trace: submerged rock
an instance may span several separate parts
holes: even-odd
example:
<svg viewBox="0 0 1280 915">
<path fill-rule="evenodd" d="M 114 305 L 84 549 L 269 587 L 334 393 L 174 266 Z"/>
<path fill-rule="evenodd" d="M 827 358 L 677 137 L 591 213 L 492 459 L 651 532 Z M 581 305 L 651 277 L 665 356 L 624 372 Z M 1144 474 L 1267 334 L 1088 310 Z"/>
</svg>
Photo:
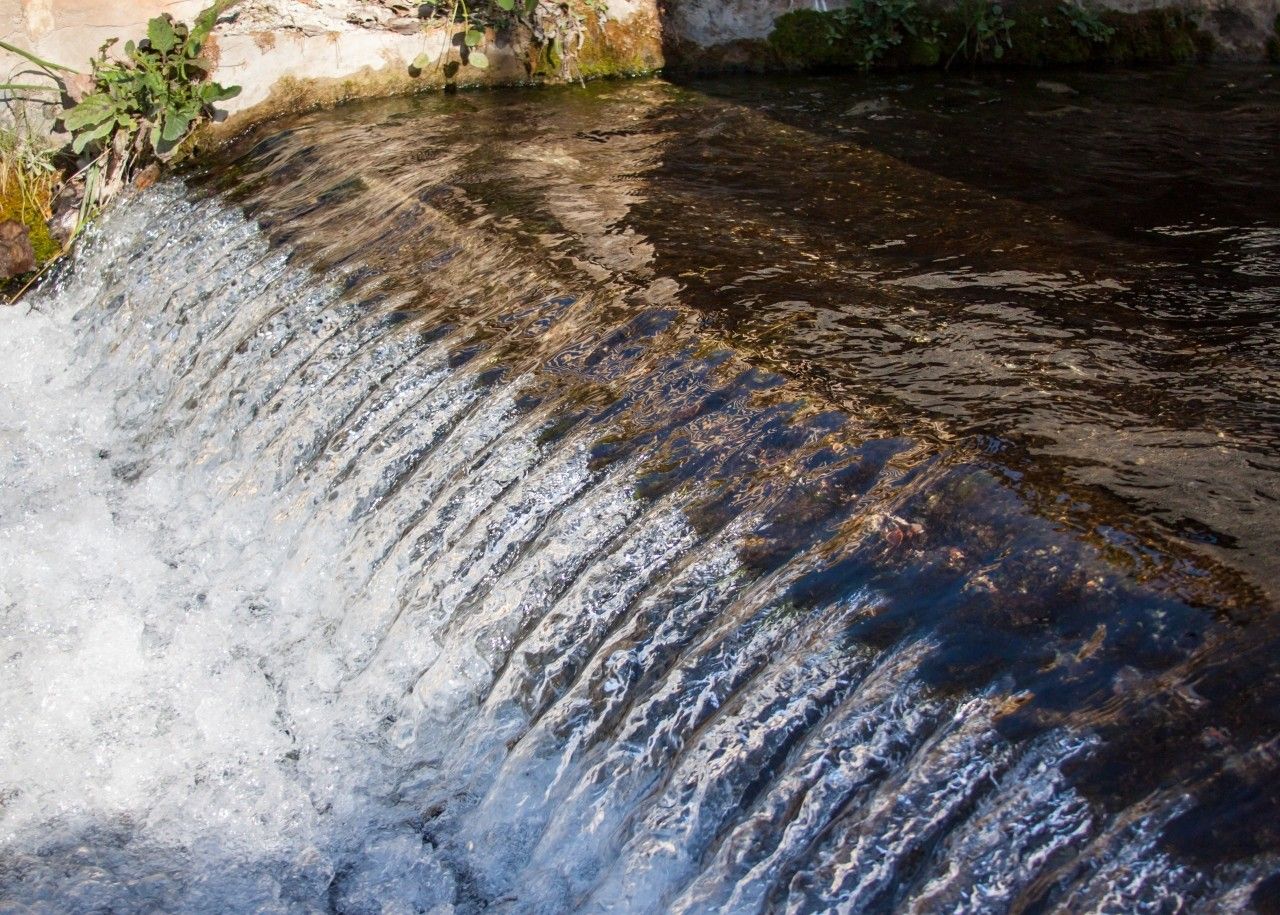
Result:
<svg viewBox="0 0 1280 915">
<path fill-rule="evenodd" d="M 1048 80 L 1041 80 L 1036 83 L 1037 88 L 1054 94 L 1065 95 L 1077 95 L 1078 91 L 1064 83 Z"/>
</svg>

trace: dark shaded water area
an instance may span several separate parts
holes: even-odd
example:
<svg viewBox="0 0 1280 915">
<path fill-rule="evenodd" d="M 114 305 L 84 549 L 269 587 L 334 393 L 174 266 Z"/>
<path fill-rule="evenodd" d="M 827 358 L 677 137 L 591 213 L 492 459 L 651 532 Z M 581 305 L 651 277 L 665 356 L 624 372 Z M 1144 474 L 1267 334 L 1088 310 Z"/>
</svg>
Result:
<svg viewBox="0 0 1280 915">
<path fill-rule="evenodd" d="M 32 800 L 22 857 L 0 855 L 0 887 L 35 886 L 55 900 L 88 871 L 124 903 L 208 899 L 211 867 L 236 879 L 235 908 L 377 912 L 391 894 L 411 911 L 448 903 L 464 911 L 1270 911 L 1280 887 L 1280 618 L 1276 617 L 1280 418 L 1280 85 L 1266 70 L 648 82 L 395 100 L 302 115 L 258 128 L 185 185 L 161 185 L 118 212 L 38 305 L 69 314 L 80 357 L 117 406 L 104 498 L 142 517 L 164 514 L 176 573 L 230 582 L 195 594 L 179 616 L 218 624 L 193 643 L 249 632 L 226 651 L 263 677 L 260 727 L 281 759 L 226 765 L 212 782 L 265 785 L 306 812 L 253 844 L 231 834 L 246 791 L 228 789 L 203 830 L 203 783 L 164 792 L 178 810 L 44 827 Z M 195 678 L 206 658 L 173 659 Z"/>
<path fill-rule="evenodd" d="M 789 85 L 707 84 L 705 90 L 732 103 L 745 95 L 752 109 L 814 137 L 822 152 L 796 152 L 791 181 L 765 184 L 732 154 L 733 140 L 708 140 L 666 164 L 674 176 L 722 174 L 725 191 L 769 207 L 755 218 L 808 221 L 803 248 L 822 257 L 817 265 L 779 256 L 783 273 L 761 278 L 730 266 L 712 268 L 713 286 L 688 297 L 714 306 L 717 321 L 809 372 L 840 401 L 871 400 L 894 414 L 935 419 L 952 442 L 979 437 L 1000 463 L 1054 491 L 1072 491 L 1083 524 L 1098 523 L 1091 504 L 1119 500 L 1147 525 L 1243 570 L 1274 600 L 1278 583 L 1277 440 L 1280 177 L 1280 85 L 1272 72 L 1245 70 L 1056 75 L 866 83 L 848 92 L 822 81 Z M 658 244 L 677 261 L 698 245 Z M 778 213 L 785 199 L 795 199 L 793 214 Z M 695 253 L 690 270 L 707 267 Z"/>
</svg>

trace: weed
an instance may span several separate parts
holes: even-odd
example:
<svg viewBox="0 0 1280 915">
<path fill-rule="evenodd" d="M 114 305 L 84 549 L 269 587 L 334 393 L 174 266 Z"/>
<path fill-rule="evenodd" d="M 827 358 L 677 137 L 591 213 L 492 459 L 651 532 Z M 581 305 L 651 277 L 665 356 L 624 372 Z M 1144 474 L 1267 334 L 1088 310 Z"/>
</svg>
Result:
<svg viewBox="0 0 1280 915">
<path fill-rule="evenodd" d="M 1093 6 L 1078 0 L 1068 0 L 1059 6 L 1059 10 L 1070 26 L 1080 37 L 1094 44 L 1106 44 L 1114 37 L 1116 30 L 1102 19 L 1099 10 Z"/>
<path fill-rule="evenodd" d="M 470 4 L 465 0 L 425 0 L 421 8 L 427 16 L 460 25 L 458 40 L 463 64 L 481 70 L 488 69 L 489 59 L 482 46 L 486 40 L 486 29 L 501 31 L 517 25 L 524 26 L 541 46 L 548 63 L 561 68 L 566 76 L 571 75 L 573 54 L 583 43 L 587 16 L 561 0 L 473 0 Z M 425 70 L 438 60 L 442 61 L 446 55 L 436 57 L 425 51 L 411 64 L 414 70 Z M 603 16 L 607 9 L 606 0 L 583 0 L 585 8 Z"/>
<path fill-rule="evenodd" d="M 52 201 L 60 179 L 54 148 L 27 123 L 21 108 L 15 108 L 10 125 L 0 127 L 0 222 L 14 220 L 26 225 L 38 265 L 49 261 L 60 252 L 60 246 L 50 233 L 48 221 L 52 216 Z"/>
<path fill-rule="evenodd" d="M 917 34 L 924 21 L 916 0 L 854 0 L 850 5 L 831 14 L 834 20 L 843 26 L 847 34 L 854 35 L 859 46 L 857 52 L 861 69 L 868 70 L 882 59 L 890 49 L 901 44 L 904 39 Z"/>
<path fill-rule="evenodd" d="M 989 0 L 962 0 L 956 6 L 962 33 L 961 39 L 947 63 L 948 68 L 961 54 L 969 63 L 976 63 L 988 59 L 1000 60 L 1008 48 L 1012 47 L 1011 31 L 1016 23 L 1005 16 L 1002 6 Z"/>
<path fill-rule="evenodd" d="M 72 137 L 72 151 L 85 164 L 72 179 L 84 179 L 80 214 L 73 237 L 90 217 L 121 190 L 134 170 L 154 158 L 167 161 L 194 128 L 213 114 L 213 105 L 238 95 L 239 87 L 225 88 L 210 80 L 215 65 L 201 54 L 220 16 L 239 0 L 217 0 L 188 27 L 166 14 L 149 21 L 145 40 L 127 42 L 121 59 L 110 56 L 116 41 L 104 44 L 87 75 L 41 59 L 28 51 L 0 42 L 1 47 L 30 61 L 52 85 L 11 84 L 0 88 L 11 91 L 56 92 L 73 103 L 65 106 L 60 118 Z"/>
</svg>

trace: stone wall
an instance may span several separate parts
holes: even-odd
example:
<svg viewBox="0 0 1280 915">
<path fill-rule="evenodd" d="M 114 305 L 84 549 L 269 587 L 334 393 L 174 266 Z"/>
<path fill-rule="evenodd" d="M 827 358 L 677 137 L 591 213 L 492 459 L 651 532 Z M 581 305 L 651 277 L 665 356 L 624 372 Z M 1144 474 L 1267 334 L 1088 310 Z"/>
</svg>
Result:
<svg viewBox="0 0 1280 915">
<path fill-rule="evenodd" d="M 668 55 L 677 66 L 681 59 L 720 62 L 728 66 L 749 64 L 753 53 L 751 43 L 766 39 L 777 17 L 797 9 L 831 10 L 846 6 L 845 0 L 664 0 Z M 1216 41 L 1218 57 L 1229 60 L 1261 61 L 1267 58 L 1267 44 L 1275 35 L 1277 18 L 1280 14 L 1280 0 L 1096 0 L 1097 7 L 1125 12 L 1135 12 L 1162 7 L 1179 6 L 1194 12 L 1202 26 Z M 1004 5 L 1016 19 L 1018 0 L 1005 0 Z"/>
<path fill-rule="evenodd" d="M 409 64 L 423 52 L 436 59 L 450 52 L 450 33 L 417 17 L 415 3 L 387 0 L 244 0 L 217 33 L 218 81 L 243 86 L 243 94 L 225 106 L 231 119 L 221 128 L 229 133 L 246 123 L 289 110 L 355 98 L 411 92 L 444 83 L 443 68 L 434 65 L 418 73 Z M 591 17 L 590 39 L 578 55 L 580 76 L 622 75 L 657 70 L 667 61 L 697 60 L 715 70 L 751 64 L 778 17 L 799 8 L 829 9 L 844 5 L 845 0 L 608 0 L 608 15 L 602 20 Z M 208 0 L 0 0 L 0 37 L 51 60 L 83 69 L 105 39 L 141 36 L 149 18 L 163 11 L 190 22 Z M 1174 0 L 1194 7 L 1217 42 L 1220 56 L 1233 59 L 1263 59 L 1280 10 L 1280 0 Z M 564 77 L 541 68 L 527 36 L 504 36 L 488 51 L 492 66 L 485 72 L 463 67 L 455 79 L 461 84 L 507 84 Z M 1172 0 L 1099 0 L 1102 6 L 1129 11 L 1169 4 Z M 17 58 L 0 54 L 0 69 L 21 82 L 23 66 Z M 1016 16 L 1018 0 L 1005 0 Z"/>
<path fill-rule="evenodd" d="M 243 87 L 242 95 L 223 106 L 230 117 L 225 130 L 284 111 L 356 98 L 406 93 L 445 83 L 444 68 L 433 65 L 416 71 L 409 65 L 423 53 L 437 60 L 450 53 L 452 33 L 418 17 L 415 4 L 356 0 L 243 0 L 219 28 L 215 38 L 218 82 Z M 52 61 L 83 70 L 105 40 L 141 37 L 150 18 L 165 11 L 189 23 L 208 0 L 0 0 L 0 37 Z M 658 70 L 663 64 L 656 0 L 608 0 L 608 15 L 601 19 L 591 15 L 588 41 L 579 56 L 585 76 L 620 75 Z M 507 84 L 564 77 L 539 68 L 527 36 L 495 36 L 495 46 L 485 49 L 492 65 L 486 71 L 463 67 L 454 79 L 460 84 Z M 0 54 L 0 66 L 12 80 L 30 66 L 10 55 Z"/>
</svg>

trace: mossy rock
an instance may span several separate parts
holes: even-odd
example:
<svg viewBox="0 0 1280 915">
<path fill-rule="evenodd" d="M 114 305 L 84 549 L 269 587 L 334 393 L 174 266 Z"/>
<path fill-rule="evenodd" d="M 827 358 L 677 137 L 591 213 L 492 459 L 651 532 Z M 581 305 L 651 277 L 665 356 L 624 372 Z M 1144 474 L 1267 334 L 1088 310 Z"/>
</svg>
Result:
<svg viewBox="0 0 1280 915">
<path fill-rule="evenodd" d="M 1213 49 L 1213 40 L 1184 10 L 1173 8 L 1157 8 L 1134 13 L 1107 12 L 1102 19 L 1115 30 L 1115 34 L 1102 50 L 1102 60 L 1114 64 L 1161 64 L 1188 63 L 1207 58 Z"/>
<path fill-rule="evenodd" d="M 654 36 L 661 31 L 657 20 L 638 13 L 625 21 L 603 20 L 593 11 L 589 11 L 586 18 L 582 45 L 576 52 L 572 63 L 575 75 L 588 79 L 604 77 L 634 76 L 652 73 L 661 67 L 662 61 L 653 54 L 658 42 Z M 561 63 L 555 60 L 551 65 L 558 67 Z"/>
<path fill-rule="evenodd" d="M 1014 25 L 1010 32 L 1011 46 L 1006 51 L 1003 63 L 1018 66 L 1042 67 L 1075 66 L 1090 63 L 1097 46 L 1077 33 L 1053 5 L 1023 4 L 1013 10 Z"/>
<path fill-rule="evenodd" d="M 905 65 L 909 67 L 927 69 L 936 67 L 943 62 L 943 46 L 939 37 L 911 37 L 903 45 L 903 54 Z"/>
<path fill-rule="evenodd" d="M 849 31 L 839 18 L 828 13 L 807 9 L 791 11 L 778 18 L 768 41 L 786 65 L 802 68 L 845 67 L 859 65 L 862 59 L 856 56 L 855 42 Z"/>
<path fill-rule="evenodd" d="M 26 226 L 29 231 L 29 239 L 36 258 L 37 265 L 41 266 L 61 253 L 61 246 L 52 236 L 40 206 L 49 204 L 47 199 L 33 203 L 24 193 L 17 177 L 10 177 L 0 182 L 0 222 L 15 220 Z M 37 194 L 47 194 L 42 190 L 37 190 Z"/>
<path fill-rule="evenodd" d="M 1009 33 L 1010 43 L 998 60 L 987 57 L 980 62 L 985 66 L 1056 67 L 1092 64 L 1137 65 L 1184 63 L 1207 59 L 1213 49 L 1213 40 L 1183 8 L 1165 7 L 1133 13 L 1107 11 L 1100 14 L 1101 21 L 1115 31 L 1107 41 L 1093 41 L 1078 32 L 1063 13 L 1059 0 L 1024 0 L 1007 9 L 1013 24 Z M 866 69 L 871 36 L 860 34 L 857 27 L 838 14 L 806 9 L 793 11 L 778 18 L 767 43 L 784 69 Z M 870 65 L 875 69 L 946 67 L 967 30 L 963 12 L 953 4 L 920 7 L 913 35 L 899 34 L 900 44 L 890 46 Z M 1280 54 L 1280 31 L 1276 40 L 1276 53 Z"/>
</svg>

